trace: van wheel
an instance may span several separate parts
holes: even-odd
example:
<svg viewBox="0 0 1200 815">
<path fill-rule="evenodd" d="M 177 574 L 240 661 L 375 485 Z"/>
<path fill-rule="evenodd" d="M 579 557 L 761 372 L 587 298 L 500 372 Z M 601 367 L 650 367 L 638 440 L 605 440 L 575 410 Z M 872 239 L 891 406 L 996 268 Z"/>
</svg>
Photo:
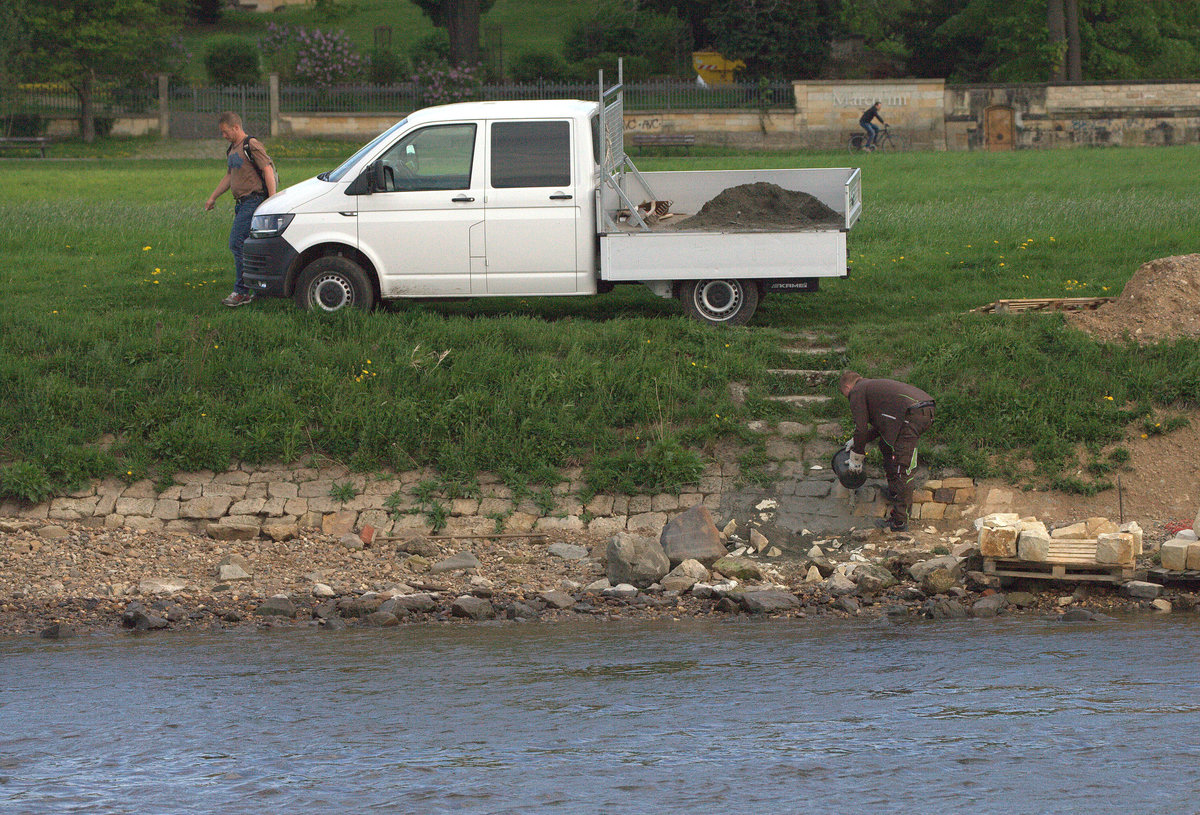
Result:
<svg viewBox="0 0 1200 815">
<path fill-rule="evenodd" d="M 753 282 L 728 279 L 713 280 L 685 281 L 680 290 L 679 297 L 688 313 L 694 319 L 714 325 L 744 325 L 750 320 L 756 310 L 759 299 L 758 286 Z"/>
<path fill-rule="evenodd" d="M 355 262 L 345 257 L 336 255 L 318 258 L 307 266 L 301 274 L 294 296 L 297 306 L 308 310 L 332 313 L 353 307 L 366 311 L 373 309 L 376 300 L 374 286 L 365 271 Z"/>
</svg>

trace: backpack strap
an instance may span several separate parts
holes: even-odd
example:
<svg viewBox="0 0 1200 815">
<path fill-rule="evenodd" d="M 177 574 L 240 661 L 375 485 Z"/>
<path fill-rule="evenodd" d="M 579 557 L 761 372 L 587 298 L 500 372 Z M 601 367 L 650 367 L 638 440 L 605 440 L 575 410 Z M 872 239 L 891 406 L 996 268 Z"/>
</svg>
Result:
<svg viewBox="0 0 1200 815">
<path fill-rule="evenodd" d="M 269 188 L 266 183 L 264 173 L 255 160 L 250 149 L 250 142 L 253 137 L 248 134 L 242 144 L 242 149 L 246 157 L 258 176 L 262 185 L 264 196 L 269 196 Z"/>
</svg>

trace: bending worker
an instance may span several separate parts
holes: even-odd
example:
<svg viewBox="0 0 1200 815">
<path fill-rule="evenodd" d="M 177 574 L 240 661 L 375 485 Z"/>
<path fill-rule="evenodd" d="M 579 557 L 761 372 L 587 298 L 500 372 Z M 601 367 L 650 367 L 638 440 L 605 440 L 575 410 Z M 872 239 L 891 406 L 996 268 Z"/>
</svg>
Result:
<svg viewBox="0 0 1200 815">
<path fill-rule="evenodd" d="M 855 435 L 845 444 L 849 452 L 849 470 L 860 473 L 864 465 L 866 444 L 878 438 L 888 485 L 883 494 L 891 505 L 889 516 L 876 522 L 878 526 L 895 531 L 907 531 L 909 511 L 913 495 L 913 480 L 917 465 L 917 447 L 919 438 L 933 424 L 935 403 L 932 397 L 915 386 L 889 379 L 865 379 L 857 372 L 846 370 L 840 379 L 840 392 L 848 398 L 855 425 Z"/>
</svg>

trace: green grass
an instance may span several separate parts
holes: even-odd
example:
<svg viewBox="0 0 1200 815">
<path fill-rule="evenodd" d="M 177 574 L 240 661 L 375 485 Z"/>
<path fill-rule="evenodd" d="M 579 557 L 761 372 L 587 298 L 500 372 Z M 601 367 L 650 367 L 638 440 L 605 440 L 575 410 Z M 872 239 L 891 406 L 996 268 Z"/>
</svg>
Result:
<svg viewBox="0 0 1200 815">
<path fill-rule="evenodd" d="M 1200 159 L 1197 147 L 1007 154 L 929 153 L 863 157 L 865 217 L 850 235 L 853 275 L 812 295 L 767 297 L 751 327 L 717 332 L 685 320 L 678 305 L 631 286 L 594 298 L 515 298 L 401 305 L 376 312 L 322 320 L 278 299 L 231 311 L 218 303 L 231 286 L 228 197 L 210 214 L 201 205 L 222 172 L 220 160 L 127 160 L 110 141 L 77 161 L 8 161 L 0 178 L 0 283 L 4 288 L 0 345 L 0 495 L 41 498 L 95 476 L 152 477 L 165 485 L 174 471 L 328 456 L 361 471 L 432 466 L 444 483 L 472 484 L 480 471 L 495 472 L 522 494 L 537 496 L 568 465 L 584 466 L 589 490 L 673 490 L 691 481 L 720 440 L 747 440 L 746 420 L 798 416 L 764 397 L 779 388 L 764 370 L 793 363 L 779 351 L 779 331 L 822 330 L 847 342 L 847 354 L 831 363 L 910 380 L 937 396 L 939 416 L 923 454 L 937 466 L 1084 491 L 1099 489 L 1124 458 L 1112 451 L 1128 428 L 1180 425 L 1169 417 L 1200 403 L 1200 345 L 1192 340 L 1146 346 L 1098 344 L 1052 315 L 968 315 L 968 309 L 1000 298 L 1116 294 L 1142 261 L 1194 250 L 1200 210 L 1184 168 Z M 847 156 L 829 153 L 644 158 L 641 169 L 845 165 Z M 284 142 L 276 152 L 286 184 L 332 167 L 352 145 Z M 751 387 L 745 406 L 731 402 L 727 385 L 735 379 Z M 839 399 L 820 414 L 848 422 Z"/>
</svg>

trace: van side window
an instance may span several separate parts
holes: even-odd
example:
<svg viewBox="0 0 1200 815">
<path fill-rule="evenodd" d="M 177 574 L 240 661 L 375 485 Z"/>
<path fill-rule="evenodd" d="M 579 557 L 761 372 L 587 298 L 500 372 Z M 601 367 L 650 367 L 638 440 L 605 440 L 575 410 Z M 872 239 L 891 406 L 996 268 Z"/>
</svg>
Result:
<svg viewBox="0 0 1200 815">
<path fill-rule="evenodd" d="M 566 121 L 536 121 L 532 122 L 497 122 L 492 125 L 491 138 L 491 187 L 497 188 L 548 187 L 565 187 L 571 184 L 570 160 L 571 156 L 570 123 Z"/>
<path fill-rule="evenodd" d="M 476 127 L 474 123 L 430 126 L 411 133 L 392 146 L 382 157 L 384 168 L 384 188 L 381 192 L 446 190 L 469 190 L 474 151 Z"/>
</svg>

